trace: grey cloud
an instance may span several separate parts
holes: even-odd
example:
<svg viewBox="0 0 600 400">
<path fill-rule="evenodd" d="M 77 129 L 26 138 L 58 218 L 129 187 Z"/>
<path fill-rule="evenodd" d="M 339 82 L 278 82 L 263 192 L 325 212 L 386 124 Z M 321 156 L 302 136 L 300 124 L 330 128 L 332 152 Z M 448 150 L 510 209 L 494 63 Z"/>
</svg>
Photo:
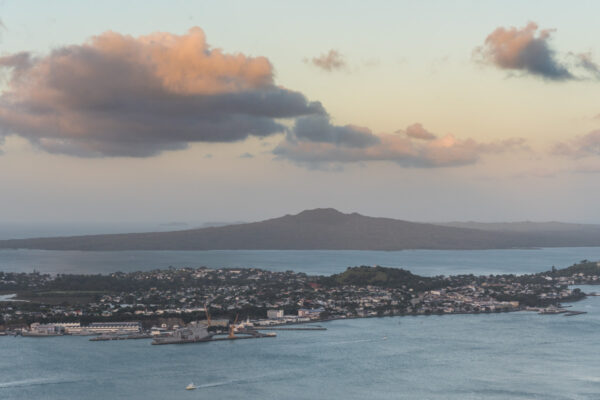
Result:
<svg viewBox="0 0 600 400">
<path fill-rule="evenodd" d="M 245 159 L 255 158 L 253 157 L 255 156 L 250 153 L 246 152 L 242 154 L 238 157 L 241 158 L 247 158 Z"/>
<path fill-rule="evenodd" d="M 557 60 L 556 55 L 550 44 L 552 30 L 538 30 L 537 24 L 531 22 L 522 28 L 513 27 L 509 28 L 499 27 L 487 37 L 483 46 L 476 49 L 475 52 L 483 61 L 502 69 L 520 71 L 549 80 L 560 81 L 575 79 L 575 77 L 564 64 Z"/>
<path fill-rule="evenodd" d="M 379 138 L 366 128 L 359 127 L 351 125 L 340 126 L 332 125 L 327 115 L 321 115 L 317 116 L 310 116 L 298 118 L 293 129 L 292 137 L 297 140 L 304 141 L 331 143 L 341 146 L 364 148 L 379 143 Z"/>
<path fill-rule="evenodd" d="M 499 142 L 480 143 L 472 139 L 456 139 L 452 134 L 441 137 L 428 133 L 434 137 L 424 141 L 422 137 L 414 138 L 407 135 L 405 130 L 400 134 L 375 136 L 376 140 L 355 145 L 354 139 L 349 139 L 352 135 L 346 136 L 347 131 L 336 129 L 347 128 L 331 125 L 328 120 L 321 117 L 316 125 L 319 129 L 313 130 L 311 136 L 305 128 L 311 125 L 302 126 L 301 130 L 295 129 L 288 135 L 287 139 L 279 144 L 273 152 L 278 159 L 287 160 L 311 168 L 327 168 L 338 167 L 342 164 L 379 161 L 394 162 L 404 167 L 428 168 L 461 166 L 476 163 L 482 155 L 523 150 L 527 149 L 525 139 L 511 139 Z M 420 124 L 414 124 L 409 127 L 411 132 L 427 132 Z M 340 133 L 338 135 L 328 135 L 331 131 Z M 327 129 L 323 128 L 324 120 L 328 124 Z M 373 135 L 365 129 L 364 134 Z M 316 119 L 307 116 L 305 119 Z M 319 136 L 314 134 L 320 132 Z M 417 129 L 419 125 L 421 130 Z"/>
<path fill-rule="evenodd" d="M 308 101 L 303 94 L 276 86 L 273 82 L 272 67 L 266 59 L 224 54 L 207 46 L 202 30 L 196 28 L 184 35 L 161 34 L 157 36 L 134 38 L 110 32 L 99 36 L 87 43 L 60 48 L 45 56 L 36 58 L 27 53 L 20 53 L 0 58 L 0 65 L 9 75 L 8 87 L 0 96 L 0 136 L 15 134 L 25 138 L 45 151 L 85 157 L 121 156 L 148 157 L 169 150 L 185 149 L 191 142 L 230 142 L 242 140 L 250 136 L 263 137 L 288 130 L 278 119 L 326 113 L 320 103 Z"/>
<path fill-rule="evenodd" d="M 4 67 L 11 67 L 16 69 L 20 71 L 27 69 L 31 66 L 31 55 L 27 52 L 21 52 L 9 55 L 0 57 L 0 65 Z"/>
<path fill-rule="evenodd" d="M 9 80 L 17 80 L 21 78 L 29 69 L 32 65 L 32 58 L 30 54 L 26 52 L 19 52 L 11 55 L 0 57 L 0 69 L 8 70 Z"/>
</svg>

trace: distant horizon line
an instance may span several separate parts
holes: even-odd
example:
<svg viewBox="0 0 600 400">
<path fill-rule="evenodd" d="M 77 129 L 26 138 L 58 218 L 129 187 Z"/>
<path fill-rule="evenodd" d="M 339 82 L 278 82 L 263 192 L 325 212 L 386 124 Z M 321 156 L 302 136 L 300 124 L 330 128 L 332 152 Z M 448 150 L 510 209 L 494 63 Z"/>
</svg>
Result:
<svg viewBox="0 0 600 400">
<path fill-rule="evenodd" d="M 382 215 L 373 215 L 355 211 L 345 212 L 333 207 L 316 207 L 282 214 L 263 217 L 256 219 L 239 220 L 239 219 L 229 221 L 223 220 L 184 220 L 180 218 L 171 220 L 117 220 L 111 221 L 101 220 L 39 221 L 8 221 L 0 219 L 0 231 L 8 225 L 15 227 L 47 228 L 52 227 L 76 227 L 97 226 L 111 228 L 130 226 L 134 225 L 158 228 L 174 228 L 191 229 L 251 223 L 291 215 L 297 215 L 306 211 L 327 210 L 333 210 L 346 215 L 356 214 L 376 218 L 386 218 L 410 222 L 432 224 L 436 225 L 449 224 L 557 224 L 584 225 L 600 225 L 600 221 L 585 222 L 554 219 L 546 220 L 519 219 L 513 220 L 461 219 L 454 218 L 447 220 L 422 220 Z"/>
</svg>

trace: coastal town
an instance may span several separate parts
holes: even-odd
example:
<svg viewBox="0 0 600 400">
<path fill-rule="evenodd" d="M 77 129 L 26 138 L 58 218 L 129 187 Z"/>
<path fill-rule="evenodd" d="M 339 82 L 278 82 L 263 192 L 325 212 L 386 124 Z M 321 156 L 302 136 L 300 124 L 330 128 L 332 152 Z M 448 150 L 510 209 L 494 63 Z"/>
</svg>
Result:
<svg viewBox="0 0 600 400">
<path fill-rule="evenodd" d="M 37 273 L 14 273 L 0 272 L 0 332 L 30 334 L 77 334 L 98 335 L 103 333 L 145 335 L 161 335 L 198 321 L 212 320 L 212 330 L 225 332 L 232 327 L 241 332 L 251 327 L 260 328 L 335 319 L 368 317 L 522 311 L 526 310 L 547 313 L 565 312 L 560 303 L 581 300 L 586 294 L 571 285 L 600 283 L 600 263 L 584 261 L 569 268 L 528 275 L 501 275 L 479 276 L 469 275 L 422 277 L 402 269 L 378 267 L 354 267 L 334 276 L 310 276 L 303 273 L 270 271 L 253 268 L 222 269 L 196 268 L 173 268 L 152 271 L 103 275 L 50 275 Z"/>
</svg>

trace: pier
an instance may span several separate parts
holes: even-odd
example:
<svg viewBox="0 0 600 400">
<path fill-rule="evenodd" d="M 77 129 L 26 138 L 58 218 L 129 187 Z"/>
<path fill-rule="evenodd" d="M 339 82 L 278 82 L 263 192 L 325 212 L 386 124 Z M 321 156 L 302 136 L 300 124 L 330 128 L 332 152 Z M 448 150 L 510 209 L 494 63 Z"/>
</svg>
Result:
<svg viewBox="0 0 600 400">
<path fill-rule="evenodd" d="M 124 340 L 145 339 L 152 338 L 152 335 L 148 334 L 142 334 L 122 335 L 118 335 L 109 334 L 105 335 L 102 335 L 88 339 L 91 341 L 103 341 L 120 340 Z"/>
<path fill-rule="evenodd" d="M 257 331 L 244 331 L 246 332 L 241 332 L 236 335 L 229 335 L 225 336 L 217 335 L 210 336 L 198 339 L 190 338 L 192 339 L 178 339 L 170 341 L 159 341 L 155 340 L 151 343 L 154 345 L 181 344 L 207 342 L 233 340 L 251 339 L 266 338 L 274 338 L 277 336 L 276 333 L 264 333 Z"/>
<path fill-rule="evenodd" d="M 282 327 L 274 326 L 272 327 L 261 327 L 258 329 L 263 330 L 270 330 L 291 331 L 323 331 L 327 330 L 327 328 L 319 326 L 312 326 L 290 327 Z"/>
<path fill-rule="evenodd" d="M 568 317 L 573 316 L 584 314 L 588 313 L 585 311 L 578 311 L 572 310 L 574 311 L 569 311 L 564 314 L 564 316 Z"/>
<path fill-rule="evenodd" d="M 255 332 L 251 333 L 247 333 L 233 336 L 214 337 L 208 341 L 212 341 L 235 340 L 247 339 L 262 338 L 275 338 L 277 334 L 273 333 L 269 333 L 265 334 L 260 332 Z"/>
</svg>

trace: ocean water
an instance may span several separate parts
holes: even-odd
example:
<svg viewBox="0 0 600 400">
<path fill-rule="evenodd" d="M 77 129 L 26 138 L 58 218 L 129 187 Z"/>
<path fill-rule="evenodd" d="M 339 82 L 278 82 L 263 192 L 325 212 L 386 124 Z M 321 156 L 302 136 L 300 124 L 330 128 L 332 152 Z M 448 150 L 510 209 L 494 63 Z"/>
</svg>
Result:
<svg viewBox="0 0 600 400">
<path fill-rule="evenodd" d="M 196 267 L 205 266 L 213 268 L 230 267 L 254 267 L 277 271 L 291 270 L 311 274 L 328 275 L 344 271 L 348 266 L 367 265 L 378 265 L 409 269 L 414 273 L 429 276 L 459 274 L 489 274 L 510 273 L 519 274 L 545 271 L 553 267 L 565 267 L 584 259 L 600 261 L 600 247 L 578 247 L 574 248 L 558 248 L 462 251 L 448 250 L 364 251 L 281 251 L 277 250 L 229 251 L 133 251 L 99 252 L 28 250 L 0 250 L 0 271 L 13 272 L 30 272 L 34 270 L 54 274 L 61 273 L 104 274 L 117 271 L 127 272 L 170 267 Z"/>
<path fill-rule="evenodd" d="M 327 331 L 279 331 L 277 338 L 163 346 L 152 346 L 148 340 L 91 342 L 85 337 L 56 337 L 42 338 L 0 337 L 0 400 L 57 399 L 227 399 L 461 399 L 600 399 L 600 297 L 591 297 L 573 304 L 573 309 L 589 312 L 580 316 L 542 315 L 527 312 L 492 314 L 372 318 L 326 322 Z M 102 252 L 0 251 L 0 270 L 96 273 L 150 269 L 171 265 L 224 267 L 253 266 L 276 270 L 293 270 L 316 274 L 330 274 L 344 270 L 348 265 L 373 264 L 403 267 L 424 275 L 467 273 L 481 274 L 535 272 L 569 265 L 582 259 L 600 260 L 600 247 L 531 250 L 366 252 L 343 251 L 141 252 Z M 183 390 L 191 381 L 200 388 L 194 391 Z M 583 287 L 584 291 L 598 291 L 593 287 Z"/>
<path fill-rule="evenodd" d="M 129 399 L 133 400 L 196 399 L 428 399 L 466 400 L 471 399 L 541 399 L 545 400 L 574 399 L 598 399 L 600 391 L 600 340 L 600 297 L 592 297 L 574 304 L 575 309 L 589 312 L 581 316 L 543 315 L 527 312 L 495 314 L 378 318 L 334 321 L 323 324 L 327 331 L 280 331 L 277 338 L 164 346 L 151 346 L 148 340 L 93 342 L 84 337 L 27 338 L 20 337 L 0 337 L 0 398 L 8 400 L 39 399 L 51 400 L 78 399 Z M 199 390 L 185 391 L 185 386 L 192 381 Z"/>
</svg>

